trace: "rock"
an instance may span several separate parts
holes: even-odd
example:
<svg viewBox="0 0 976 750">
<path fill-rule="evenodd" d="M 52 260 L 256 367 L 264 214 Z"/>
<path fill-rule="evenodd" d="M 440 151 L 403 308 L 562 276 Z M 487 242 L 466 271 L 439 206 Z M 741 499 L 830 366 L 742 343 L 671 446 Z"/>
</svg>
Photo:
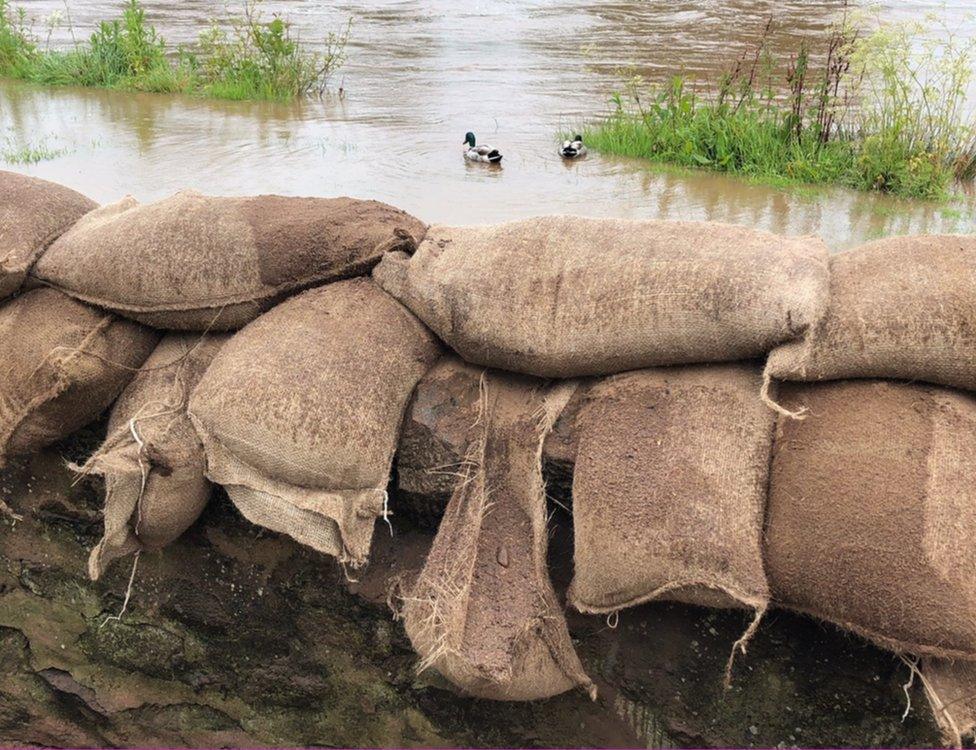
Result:
<svg viewBox="0 0 976 750">
<path fill-rule="evenodd" d="M 449 499 L 459 472 L 463 470 L 468 429 L 479 417 L 480 376 L 484 368 L 466 363 L 455 355 L 447 355 L 440 360 L 417 385 L 405 418 L 397 455 L 397 490 L 402 503 L 394 510 L 404 512 L 415 522 L 427 528 L 435 528 Z M 572 467 L 577 447 L 573 427 L 583 392 L 581 387 L 567 405 L 545 442 L 543 450 L 544 470 L 548 478 L 550 493 L 559 498 L 569 498 Z"/>
</svg>

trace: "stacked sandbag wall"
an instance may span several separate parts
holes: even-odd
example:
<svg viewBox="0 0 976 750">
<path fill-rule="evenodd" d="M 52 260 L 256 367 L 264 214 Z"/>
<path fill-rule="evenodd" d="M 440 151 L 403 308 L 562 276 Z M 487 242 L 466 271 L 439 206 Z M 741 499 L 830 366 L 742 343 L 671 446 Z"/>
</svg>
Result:
<svg viewBox="0 0 976 750">
<path fill-rule="evenodd" d="M 976 240 L 949 236 L 886 240 L 831 257 L 795 239 L 778 247 L 777 263 L 768 263 L 772 237 L 749 242 L 748 229 L 727 232 L 738 247 L 722 253 L 709 227 L 616 222 L 553 218 L 485 228 L 433 228 L 413 259 L 390 255 L 373 274 L 471 363 L 552 376 L 601 375 L 589 380 L 570 429 L 577 566 L 568 601 L 583 612 L 610 612 L 657 597 L 713 606 L 749 606 L 760 616 L 769 603 L 805 612 L 847 628 L 901 654 L 973 660 L 975 585 L 969 476 L 976 404 L 971 395 L 942 386 L 973 387 L 976 319 Z M 442 493 L 446 476 L 466 463 L 461 426 L 479 421 L 472 365 L 448 360 L 422 381 L 410 406 L 400 458 L 400 482 L 409 497 Z M 839 381 L 776 389 L 784 379 Z M 734 366 L 718 362 L 756 356 Z M 784 325 L 768 325 L 778 310 Z M 756 620 L 737 645 L 745 647 Z M 771 317 L 754 316 L 756 304 Z"/>
<path fill-rule="evenodd" d="M 421 658 L 469 694 L 504 700 L 529 700 L 592 684 L 576 657 L 547 567 L 545 470 L 556 466 L 571 479 L 576 569 L 566 598 L 578 611 L 605 614 L 658 598 L 754 612 L 732 653 L 744 650 L 768 606 L 785 606 L 836 623 L 899 653 L 938 660 L 929 671 L 946 684 L 969 672 L 943 660 L 976 661 L 976 604 L 969 468 L 976 457 L 976 400 L 963 390 L 975 382 L 976 241 L 953 236 L 887 240 L 831 257 L 819 238 L 788 238 L 731 225 L 548 217 L 485 227 L 429 227 L 401 211 L 372 201 L 286 197 L 216 198 L 189 191 L 145 206 L 129 198 L 105 207 L 55 196 L 64 213 L 48 228 L 16 201 L 4 249 L 17 258 L 10 290 L 41 285 L 0 306 L 0 360 L 9 371 L 0 384 L 0 459 L 47 445 L 98 417 L 132 380 L 113 411 L 106 443 L 79 471 L 106 476 L 106 536 L 91 558 L 94 576 L 115 556 L 161 549 L 193 522 L 207 500 L 210 481 L 223 485 L 244 517 L 335 557 L 347 569 L 367 564 L 373 528 L 408 500 L 423 499 L 414 514 L 441 520 L 430 555 L 416 575 L 401 581 L 397 609 Z M 952 741 L 971 725 L 942 711 Z M 934 708 L 941 702 L 934 677 L 925 681 Z M 396 466 L 402 497 L 387 493 Z"/>
</svg>

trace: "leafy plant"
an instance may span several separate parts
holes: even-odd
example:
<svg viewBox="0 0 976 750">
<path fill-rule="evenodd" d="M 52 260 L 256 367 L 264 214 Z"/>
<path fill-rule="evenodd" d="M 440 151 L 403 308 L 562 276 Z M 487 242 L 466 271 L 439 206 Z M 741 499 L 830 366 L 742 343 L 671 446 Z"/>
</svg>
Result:
<svg viewBox="0 0 976 750">
<path fill-rule="evenodd" d="M 290 24 L 278 16 L 263 21 L 259 0 L 243 0 L 242 14 L 222 24 L 214 20 L 193 49 L 181 48 L 172 53 L 147 19 L 140 0 L 126 0 L 120 18 L 100 23 L 87 42 L 68 50 L 41 48 L 23 11 L 13 9 L 7 0 L 0 0 L 0 74 L 46 85 L 76 85 L 157 92 L 178 92 L 217 98 L 286 100 L 324 92 L 332 73 L 344 64 L 350 24 L 338 32 L 330 32 L 323 41 L 321 52 L 309 49 L 293 36 Z"/>
<path fill-rule="evenodd" d="M 245 0 L 243 16 L 232 23 L 229 30 L 215 24 L 201 37 L 198 71 L 208 92 L 224 98 L 277 99 L 291 98 L 323 93 L 332 73 L 345 62 L 345 50 L 350 30 L 350 23 L 339 33 L 332 32 L 326 38 L 323 52 L 304 50 L 292 35 L 290 25 L 277 16 L 268 22 L 263 21 L 258 0 Z"/>
<path fill-rule="evenodd" d="M 663 84 L 649 86 L 638 76 L 627 76 L 622 90 L 611 95 L 612 110 L 608 117 L 584 130 L 584 139 L 596 150 L 772 180 L 843 184 L 855 188 L 929 199 L 946 197 L 954 179 L 972 179 L 976 173 L 976 126 L 964 113 L 976 42 L 959 40 L 946 28 L 930 17 L 928 26 L 915 22 L 888 25 L 875 21 L 873 32 L 863 35 L 849 18 L 831 30 L 817 49 L 803 45 L 789 58 L 776 60 L 770 52 L 771 22 L 767 23 L 756 47 L 744 55 L 701 95 L 680 75 Z"/>
</svg>

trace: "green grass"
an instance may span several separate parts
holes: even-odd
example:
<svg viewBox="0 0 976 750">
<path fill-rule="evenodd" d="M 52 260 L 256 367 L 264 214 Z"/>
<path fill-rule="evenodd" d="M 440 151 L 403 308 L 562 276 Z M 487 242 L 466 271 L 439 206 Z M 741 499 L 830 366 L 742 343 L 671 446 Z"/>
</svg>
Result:
<svg viewBox="0 0 976 750">
<path fill-rule="evenodd" d="M 0 0 L 0 75 L 50 86 L 70 85 L 162 93 L 180 93 L 213 98 L 245 100 L 289 100 L 324 91 L 331 75 L 344 63 L 349 28 L 326 35 L 323 52 L 308 50 L 292 37 L 289 24 L 277 17 L 269 21 L 262 20 L 257 0 L 244 0 L 242 14 L 222 24 L 213 21 L 209 30 L 201 35 L 195 47 L 171 50 L 147 20 L 140 0 L 127 0 L 118 19 L 102 22 L 86 42 L 64 51 L 42 46 L 23 10 L 12 8 L 9 0 Z"/>
<path fill-rule="evenodd" d="M 24 165 L 30 165 L 57 158 L 67 153 L 71 150 L 65 147 L 57 148 L 52 147 L 44 140 L 19 144 L 7 140 L 0 149 L 0 160 L 9 164 Z"/>
<path fill-rule="evenodd" d="M 948 31 L 925 38 L 926 29 L 915 23 L 894 27 L 881 25 L 872 34 L 860 35 L 848 25 L 834 29 L 816 56 L 804 48 L 787 60 L 775 60 L 768 50 L 769 24 L 758 48 L 700 94 L 680 75 L 663 86 L 647 86 L 639 76 L 631 77 L 623 91 L 613 94 L 610 115 L 583 128 L 584 141 L 596 151 L 727 173 L 778 185 L 829 184 L 914 198 L 944 200 L 956 179 L 970 180 L 976 172 L 976 128 L 960 114 L 972 72 L 973 44 L 959 44 Z"/>
</svg>

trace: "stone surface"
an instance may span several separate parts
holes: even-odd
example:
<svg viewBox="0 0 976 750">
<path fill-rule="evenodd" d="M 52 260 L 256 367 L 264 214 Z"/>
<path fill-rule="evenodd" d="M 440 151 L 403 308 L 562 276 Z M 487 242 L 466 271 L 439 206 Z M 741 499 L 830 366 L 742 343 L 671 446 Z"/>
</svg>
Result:
<svg viewBox="0 0 976 750">
<path fill-rule="evenodd" d="M 424 527 L 434 529 L 450 498 L 454 483 L 463 467 L 467 446 L 468 427 L 479 418 L 479 382 L 484 368 L 469 364 L 454 355 L 447 355 L 440 360 L 417 385 L 404 421 L 396 462 L 398 492 L 404 500 L 402 504 L 412 521 Z M 569 498 L 572 467 L 577 447 L 573 427 L 587 379 L 581 379 L 581 386 L 565 408 L 546 439 L 543 451 L 544 468 L 550 484 L 550 493 L 562 498 Z"/>
<path fill-rule="evenodd" d="M 733 689 L 722 690 L 721 674 L 732 643 L 746 625 L 747 614 L 655 603 L 623 612 L 615 629 L 603 618 L 571 615 L 571 630 L 588 672 L 598 681 L 601 696 L 594 704 L 579 692 L 531 704 L 501 704 L 458 697 L 437 675 L 415 673 L 416 658 L 385 602 L 397 576 L 419 567 L 432 533 L 408 522 L 404 497 L 393 496 L 395 538 L 383 524 L 377 526 L 374 560 L 355 584 L 331 560 L 244 522 L 222 494 L 183 538 L 160 555 L 142 554 L 127 610 L 121 620 L 106 620 L 121 610 L 130 569 L 123 565 L 96 584 L 85 579 L 85 560 L 101 529 L 98 489 L 72 482 L 63 458 L 79 459 L 98 444 L 99 435 L 87 433 L 0 473 L 0 496 L 23 520 L 0 520 L 0 745 L 342 745 L 537 746 L 802 745 L 933 746 L 940 738 L 922 694 L 912 687 L 912 711 L 903 723 L 907 671 L 896 658 L 828 625 L 777 611 L 768 616 L 745 656 L 737 659 Z M 570 517 L 554 507 L 551 564 L 558 591 L 568 583 L 572 558 Z"/>
</svg>

